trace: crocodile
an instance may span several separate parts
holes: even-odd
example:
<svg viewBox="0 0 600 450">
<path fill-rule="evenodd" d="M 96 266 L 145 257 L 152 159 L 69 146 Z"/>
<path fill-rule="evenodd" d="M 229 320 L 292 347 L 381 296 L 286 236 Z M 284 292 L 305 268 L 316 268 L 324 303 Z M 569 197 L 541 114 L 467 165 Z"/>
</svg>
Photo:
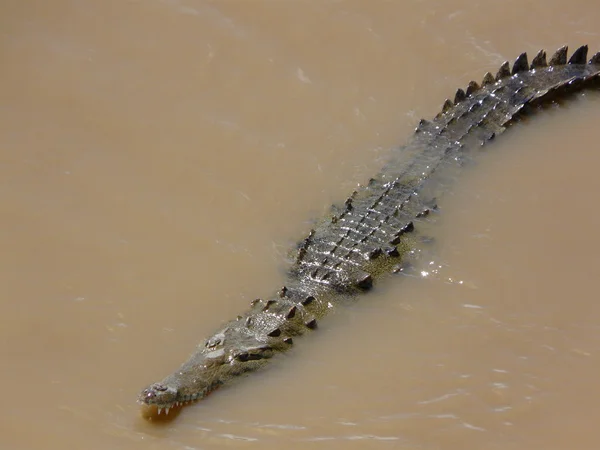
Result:
<svg viewBox="0 0 600 450">
<path fill-rule="evenodd" d="M 562 46 L 547 60 L 545 50 L 539 51 L 529 64 L 526 52 L 517 57 L 513 65 L 503 62 L 495 76 L 488 72 L 480 83 L 471 80 L 466 89 L 458 89 L 453 100 L 447 99 L 433 120 L 421 120 L 407 144 L 392 151 L 391 157 L 378 174 L 356 189 L 348 199 L 314 227 L 298 245 L 297 253 L 287 273 L 286 284 L 268 297 L 252 301 L 249 310 L 225 324 L 199 345 L 186 362 L 166 378 L 143 389 L 138 398 L 139 403 L 157 408 L 159 413 L 203 398 L 220 386 L 228 384 L 242 375 L 262 368 L 276 355 L 292 348 L 295 338 L 317 328 L 317 322 L 333 308 L 368 291 L 385 276 L 396 271 L 419 246 L 418 230 L 429 213 L 437 208 L 436 199 L 444 190 L 444 170 L 459 167 L 482 146 L 494 139 L 525 116 L 557 102 L 580 90 L 598 86 L 600 79 L 600 51 L 587 60 L 588 46 L 579 47 L 567 60 L 567 46 Z"/>
</svg>

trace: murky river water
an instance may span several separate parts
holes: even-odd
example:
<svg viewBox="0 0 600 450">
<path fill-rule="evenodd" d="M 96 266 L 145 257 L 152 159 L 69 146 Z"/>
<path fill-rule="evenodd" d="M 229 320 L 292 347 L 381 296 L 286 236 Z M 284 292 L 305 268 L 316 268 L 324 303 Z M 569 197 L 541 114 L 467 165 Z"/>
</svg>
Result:
<svg viewBox="0 0 600 450">
<path fill-rule="evenodd" d="M 442 212 L 436 218 L 430 277 L 399 277 L 328 320 L 270 370 L 221 391 L 161 424 L 143 419 L 135 402 L 139 389 L 175 369 L 202 338 L 247 307 L 248 301 L 281 286 L 288 249 L 309 230 L 311 221 L 379 169 L 388 149 L 405 141 L 420 117 L 431 117 L 456 88 L 526 51 L 589 44 L 591 52 L 600 50 L 600 9 L 594 1 L 250 1 L 151 0 L 147 1 L 12 1 L 0 5 L 0 190 L 1 380 L 0 447 L 8 449 L 58 448 L 115 449 L 305 448 L 508 449 L 595 449 L 599 447 L 600 303 L 595 282 L 600 274 L 599 147 L 600 95 L 591 93 L 518 126 L 483 153 L 440 204 Z"/>
</svg>

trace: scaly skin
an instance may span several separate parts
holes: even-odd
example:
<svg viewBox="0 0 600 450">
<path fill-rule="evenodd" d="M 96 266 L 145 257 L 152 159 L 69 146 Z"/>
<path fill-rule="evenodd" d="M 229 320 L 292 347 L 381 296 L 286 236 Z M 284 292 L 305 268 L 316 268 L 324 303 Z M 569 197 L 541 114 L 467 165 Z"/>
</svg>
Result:
<svg viewBox="0 0 600 450">
<path fill-rule="evenodd" d="M 316 327 L 316 320 L 322 317 L 334 306 L 371 288 L 374 282 L 392 271 L 416 245 L 413 232 L 444 189 L 443 174 L 453 171 L 448 169 L 503 132 L 526 112 L 532 112 L 555 100 L 567 97 L 576 91 L 597 86 L 600 78 L 600 52 L 587 61 L 587 45 L 578 49 L 567 62 L 567 47 L 560 48 L 546 64 L 546 52 L 540 51 L 529 66 L 526 53 L 518 57 L 511 70 L 506 61 L 495 76 L 486 73 L 481 86 L 472 81 L 466 91 L 458 89 L 454 101 L 446 100 L 441 112 L 431 121 L 421 121 L 409 143 L 394 151 L 390 161 L 377 176 L 358 189 L 333 216 L 325 220 L 299 244 L 297 259 L 288 273 L 288 284 L 268 300 L 256 300 L 245 314 L 226 324 L 202 344 L 176 372 L 142 390 L 138 400 L 141 404 L 157 406 L 158 411 L 203 398 L 213 390 L 263 366 L 277 353 L 285 352 L 293 345 L 292 338 Z"/>
</svg>

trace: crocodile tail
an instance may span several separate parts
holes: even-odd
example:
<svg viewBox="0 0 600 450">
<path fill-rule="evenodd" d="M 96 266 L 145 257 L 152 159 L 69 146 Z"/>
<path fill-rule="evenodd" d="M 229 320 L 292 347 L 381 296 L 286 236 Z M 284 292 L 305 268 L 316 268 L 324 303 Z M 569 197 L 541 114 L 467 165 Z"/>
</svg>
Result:
<svg viewBox="0 0 600 450">
<path fill-rule="evenodd" d="M 568 59 L 568 46 L 561 46 L 547 61 L 545 50 L 540 50 L 529 65 L 527 53 L 520 54 L 511 67 L 508 60 L 501 64 L 495 76 L 489 72 L 485 74 L 481 83 L 471 81 L 465 90 L 458 89 L 453 100 L 447 99 L 435 119 L 441 119 L 445 116 L 455 118 L 463 112 L 456 112 L 459 105 L 467 105 L 472 109 L 477 105 L 473 104 L 476 96 L 480 103 L 484 96 L 501 97 L 506 106 L 500 109 L 501 114 L 493 113 L 501 118 L 493 124 L 504 128 L 520 117 L 523 112 L 567 97 L 573 92 L 597 86 L 600 78 L 600 51 L 587 60 L 588 45 L 580 46 Z"/>
</svg>

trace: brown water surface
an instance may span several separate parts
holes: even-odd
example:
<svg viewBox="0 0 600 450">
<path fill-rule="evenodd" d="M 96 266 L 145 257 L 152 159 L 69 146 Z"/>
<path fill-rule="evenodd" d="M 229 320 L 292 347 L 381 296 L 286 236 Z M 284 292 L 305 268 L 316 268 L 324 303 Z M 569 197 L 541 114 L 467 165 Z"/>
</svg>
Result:
<svg viewBox="0 0 600 450">
<path fill-rule="evenodd" d="M 600 309 L 596 282 L 600 273 L 599 150 L 597 135 L 600 95 L 590 93 L 514 128 L 486 150 L 442 201 L 423 269 L 427 277 L 399 277 L 328 320 L 270 370 L 211 396 L 166 423 L 144 421 L 135 402 L 139 389 L 175 369 L 202 338 L 247 307 L 248 301 L 281 286 L 287 253 L 331 203 L 340 200 L 379 169 L 389 148 L 406 140 L 420 117 L 431 117 L 456 88 L 526 51 L 589 44 L 592 51 L 600 50 L 600 9 L 593 0 L 554 1 L 225 1 L 175 0 L 125 1 L 6 1 L 0 7 L 0 218 L 0 303 L 3 406 L 0 416 L 1 449 L 59 448 L 114 449 L 302 448 L 519 449 L 598 449 L 600 342 Z"/>
</svg>

